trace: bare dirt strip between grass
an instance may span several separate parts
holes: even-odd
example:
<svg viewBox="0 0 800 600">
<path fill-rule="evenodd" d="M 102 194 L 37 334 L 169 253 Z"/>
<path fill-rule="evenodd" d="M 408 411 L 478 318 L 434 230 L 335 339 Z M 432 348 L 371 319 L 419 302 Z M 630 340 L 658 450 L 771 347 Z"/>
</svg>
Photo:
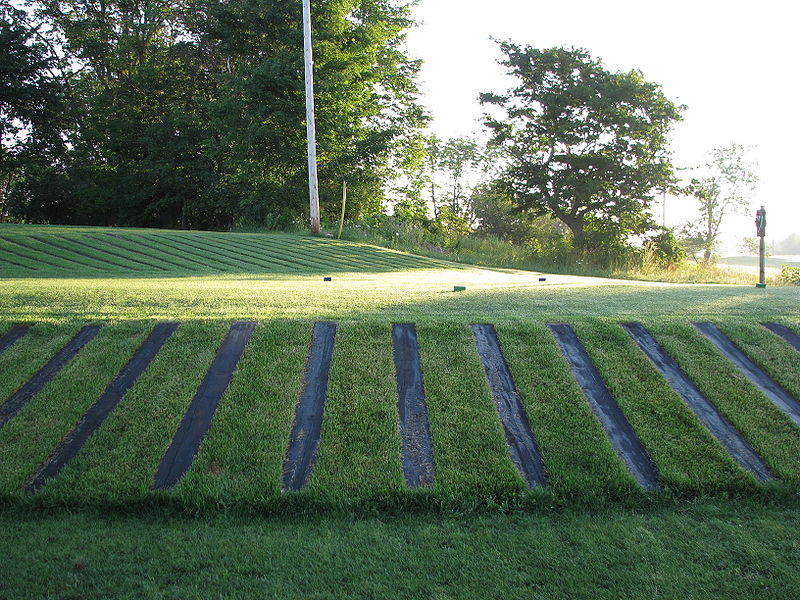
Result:
<svg viewBox="0 0 800 600">
<path fill-rule="evenodd" d="M 4 352 L 20 339 L 28 333 L 30 326 L 26 325 L 17 325 L 11 327 L 7 332 L 0 337 L 0 355 Z"/>
<path fill-rule="evenodd" d="M 762 325 L 785 340 L 788 343 L 796 350 L 800 353 L 800 336 L 795 333 L 783 324 L 772 322 L 764 322 Z"/>
</svg>

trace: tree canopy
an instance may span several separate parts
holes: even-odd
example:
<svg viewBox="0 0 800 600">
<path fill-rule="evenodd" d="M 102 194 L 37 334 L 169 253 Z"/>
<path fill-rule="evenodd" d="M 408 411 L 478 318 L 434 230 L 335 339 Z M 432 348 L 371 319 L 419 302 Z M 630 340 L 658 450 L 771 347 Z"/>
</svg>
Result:
<svg viewBox="0 0 800 600">
<path fill-rule="evenodd" d="M 305 127 L 301 13 L 299 1 L 274 0 L 39 0 L 33 3 L 34 27 L 54 32 L 59 37 L 58 50 L 65 58 L 72 121 L 60 131 L 68 150 L 61 161 L 22 164 L 10 201 L 17 218 L 41 221 L 165 227 L 226 228 L 236 222 L 284 225 L 305 215 Z M 340 182 L 346 178 L 349 190 L 348 210 L 354 215 L 376 209 L 382 200 L 385 181 L 399 170 L 415 168 L 425 114 L 417 102 L 416 77 L 420 64 L 407 56 L 401 43 L 411 22 L 404 0 L 315 0 L 313 9 L 319 172 L 323 210 L 338 212 Z"/>
<path fill-rule="evenodd" d="M 667 149 L 667 136 L 672 125 L 681 118 L 681 107 L 668 100 L 658 85 L 645 80 L 639 71 L 612 73 L 584 50 L 560 48 L 539 49 L 503 41 L 499 44 L 506 57 L 501 63 L 516 80 L 516 85 L 506 93 L 481 93 L 481 102 L 488 107 L 499 107 L 504 114 L 486 114 L 486 122 L 493 134 L 493 142 L 505 146 L 510 162 L 506 175 L 514 191 L 514 198 L 520 209 L 539 215 L 553 215 L 571 230 L 574 249 L 582 251 L 623 242 L 632 234 L 642 234 L 656 227 L 645 210 L 658 192 L 674 184 L 673 169 Z"/>
</svg>

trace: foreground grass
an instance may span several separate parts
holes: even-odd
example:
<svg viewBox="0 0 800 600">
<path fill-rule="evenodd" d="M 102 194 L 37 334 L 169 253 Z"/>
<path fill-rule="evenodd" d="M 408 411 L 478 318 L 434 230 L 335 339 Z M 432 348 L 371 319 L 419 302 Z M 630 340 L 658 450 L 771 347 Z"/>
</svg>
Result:
<svg viewBox="0 0 800 600">
<path fill-rule="evenodd" d="M 222 515 L 203 519 L 109 516 L 92 513 L 37 515 L 13 512 L 0 515 L 0 535 L 4 549 L 4 573 L 0 585 L 0 597 L 65 599 L 70 598 L 422 598 L 673 599 L 709 597 L 739 599 L 768 598 L 772 600 L 796 598 L 800 579 L 796 566 L 800 558 L 799 511 L 748 502 L 720 501 L 643 511 L 606 510 L 557 512 L 535 515 L 488 515 L 447 519 L 418 515 L 358 517 L 336 516 L 288 519 L 241 518 Z"/>
</svg>

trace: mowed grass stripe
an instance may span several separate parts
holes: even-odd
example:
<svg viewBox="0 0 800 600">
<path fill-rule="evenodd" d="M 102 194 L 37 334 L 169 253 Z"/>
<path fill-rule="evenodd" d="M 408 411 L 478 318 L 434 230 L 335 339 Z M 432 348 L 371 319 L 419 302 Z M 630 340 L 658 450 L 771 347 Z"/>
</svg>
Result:
<svg viewBox="0 0 800 600">
<path fill-rule="evenodd" d="M 593 321 L 575 323 L 574 327 L 586 350 L 603 379 L 660 472 L 662 483 L 676 492 L 692 494 L 723 490 L 740 490 L 756 484 L 755 478 L 732 460 L 724 448 L 699 421 L 694 414 L 668 384 L 631 338 L 618 324 Z"/>
<path fill-rule="evenodd" d="M 590 500 L 600 497 L 641 497 L 642 491 L 624 464 L 618 457 L 586 400 L 556 342 L 544 323 L 500 323 L 496 327 L 508 365 L 527 413 L 544 462 L 548 469 L 548 488 L 561 502 L 571 502 L 580 497 Z"/>
<path fill-rule="evenodd" d="M 106 326 L 97 335 L 92 342 L 86 345 L 19 414 L 0 431 L 0 494 L 7 495 L 17 494 L 27 480 L 47 458 L 127 361 L 141 342 L 147 330 L 136 322 Z"/>
<path fill-rule="evenodd" d="M 760 324 L 765 327 L 780 337 L 796 350 L 800 353 L 800 336 L 794 332 L 784 324 L 773 322 L 764 322 Z"/>
<path fill-rule="evenodd" d="M 26 247 L 18 244 L 21 249 L 26 251 L 25 253 L 7 246 L 1 248 L 3 251 L 25 260 L 30 261 L 35 265 L 38 271 L 40 268 L 40 264 L 45 264 L 57 269 L 70 269 L 73 267 L 67 267 L 47 260 L 41 257 L 41 253 Z M 14 243 L 14 241 L 7 238 L 0 238 L 3 241 L 9 243 Z"/>
<path fill-rule="evenodd" d="M 272 321 L 259 324 L 249 341 L 247 349 L 219 406 L 212 426 L 191 469 L 173 492 L 184 505 L 199 509 L 204 508 L 237 505 L 260 508 L 274 507 L 279 501 L 292 502 L 292 497 L 281 493 L 282 469 L 310 342 L 312 328 L 311 323 Z"/>
<path fill-rule="evenodd" d="M 162 246 L 154 245 L 159 243 L 159 240 L 151 239 L 142 234 L 136 234 L 123 236 L 112 234 L 106 234 L 116 238 L 121 242 L 125 241 L 148 249 L 156 253 L 154 257 L 162 261 L 162 256 L 168 256 L 172 259 L 176 259 L 184 264 L 180 267 L 188 270 L 203 271 L 215 270 L 209 266 L 208 261 L 204 262 L 187 257 L 185 250 L 177 249 L 171 246 L 165 246 L 175 252 L 166 251 Z"/>
<path fill-rule="evenodd" d="M 370 260 L 367 256 L 358 249 L 351 247 L 348 252 L 341 252 L 321 242 L 309 242 L 302 238 L 293 244 L 296 248 L 301 247 L 305 256 L 313 256 L 323 258 L 332 264 L 339 264 L 346 265 L 349 270 L 357 270 L 357 266 L 370 267 L 377 267 L 384 269 L 392 265 L 388 262 Z M 275 245 L 281 245 L 285 247 L 287 243 L 283 240 L 278 239 L 271 241 Z"/>
<path fill-rule="evenodd" d="M 106 236 L 101 239 L 98 235 L 95 239 L 101 244 L 115 248 L 122 251 L 144 257 L 151 261 L 163 263 L 182 270 L 189 268 L 184 264 L 165 258 L 166 254 L 159 256 L 156 254 L 144 252 L 137 248 L 130 246 L 135 246 L 136 242 L 125 237 L 121 236 L 116 237 L 111 234 L 103 234 Z"/>
<path fill-rule="evenodd" d="M 262 268 L 272 269 L 287 270 L 288 268 L 284 262 L 278 259 L 270 252 L 266 255 L 257 253 L 241 242 L 241 240 L 232 240 L 219 236 L 210 239 L 217 245 L 212 246 L 218 249 L 223 250 L 235 256 L 244 256 L 248 258 L 251 263 Z"/>
<path fill-rule="evenodd" d="M 18 267 L 29 271 L 31 270 L 35 271 L 41 269 L 41 266 L 37 264 L 34 260 L 26 257 L 22 257 L 25 262 L 19 262 L 20 256 L 6 250 L 6 247 L 0 245 L 0 263 L 4 263 Z M 9 256 L 13 256 L 14 258 L 9 258 Z"/>
<path fill-rule="evenodd" d="M 37 258 L 42 254 L 48 257 L 51 265 L 64 268 L 74 269 L 75 265 L 95 270 L 101 269 L 100 267 L 87 263 L 81 256 L 71 252 L 74 257 L 63 256 L 63 250 L 59 252 L 57 248 L 50 244 L 46 244 L 37 240 L 30 236 L 18 236 L 12 239 L 4 238 L 23 248 L 33 253 L 33 256 Z M 57 263 L 53 264 L 54 259 Z"/>
<path fill-rule="evenodd" d="M 237 273 L 242 270 L 240 266 L 232 265 L 221 260 L 214 254 L 208 252 L 208 249 L 202 249 L 198 250 L 197 246 L 187 245 L 182 243 L 174 237 L 165 237 L 154 235 L 148 237 L 154 243 L 159 244 L 158 248 L 165 248 L 174 251 L 173 255 L 183 257 L 183 259 L 205 268 L 224 272 L 233 268 Z"/>
<path fill-rule="evenodd" d="M 34 236 L 30 236 L 30 238 L 63 252 L 81 257 L 85 261 L 92 261 L 85 263 L 93 268 L 109 270 L 108 267 L 114 272 L 131 270 L 138 271 L 138 268 L 126 266 L 99 256 L 94 252 L 87 248 L 84 244 L 72 242 L 72 241 L 62 237 L 56 239 L 52 236 L 46 238 Z"/>
<path fill-rule="evenodd" d="M 15 242 L 64 261 L 77 265 L 97 270 L 104 268 L 92 262 L 101 262 L 87 257 L 81 252 L 67 248 L 46 238 L 45 239 L 35 236 L 26 236 L 23 242 L 16 238 Z M 94 261 L 89 263 L 88 260 Z"/>
<path fill-rule="evenodd" d="M 414 493 L 407 490 L 401 467 L 401 445 L 398 421 L 391 332 L 389 324 L 365 324 L 345 323 L 338 325 L 329 381 L 329 388 L 317 461 L 306 493 L 312 502 L 331 503 L 343 507 L 360 504 L 366 500 L 379 504 L 393 504 L 399 496 Z"/>
<path fill-rule="evenodd" d="M 439 324 L 416 323 L 422 368 L 425 379 L 428 412 L 437 471 L 435 484 L 431 489 L 442 501 L 469 502 L 501 502 L 510 495 L 516 495 L 526 490 L 527 486 L 513 465 L 476 348 L 473 333 L 468 325 L 447 323 Z M 427 494 L 426 490 L 417 490 L 416 494 Z"/>
<path fill-rule="evenodd" d="M 161 271 L 166 270 L 162 266 L 142 261 L 129 255 L 119 253 L 106 247 L 105 242 L 97 238 L 88 235 L 84 235 L 75 240 L 62 236 L 58 238 L 76 244 L 84 248 L 87 253 L 91 252 L 91 256 L 99 259 L 100 255 L 113 257 L 115 260 L 107 258 L 103 259 L 109 263 L 120 267 L 126 269 L 141 271 L 139 267 L 143 267 L 147 270 L 152 271 Z M 117 262 L 121 260 L 125 262 Z"/>
<path fill-rule="evenodd" d="M 703 336 L 689 323 L 676 321 L 654 320 L 645 324 L 655 338 L 704 394 L 723 414 L 764 460 L 775 475 L 781 478 L 800 482 L 800 429 L 777 407 L 771 402 Z M 778 352 L 782 344 L 779 339 L 772 339 L 771 343 Z"/>
<path fill-rule="evenodd" d="M 179 250 L 184 250 L 189 249 L 193 256 L 219 263 L 227 268 L 231 268 L 245 272 L 253 270 L 243 265 L 253 264 L 234 256 L 231 256 L 227 253 L 211 249 L 207 246 L 200 246 L 187 240 L 185 235 L 172 237 L 162 236 L 155 236 L 160 242 L 166 245 Z"/>
<path fill-rule="evenodd" d="M 99 430 L 86 443 L 83 450 L 64 470 L 61 475 L 34 497 L 36 502 L 70 506 L 88 504 L 126 509 L 136 504 L 153 502 L 151 487 L 156 469 L 213 359 L 228 327 L 228 323 L 207 323 L 196 321 L 184 323 L 167 342 L 150 366 Z"/>
<path fill-rule="evenodd" d="M 268 244 L 262 245 L 244 242 L 239 242 L 252 248 L 274 257 L 282 263 L 286 269 L 292 265 L 296 266 L 300 271 L 308 271 L 310 267 L 323 271 L 327 271 L 331 270 L 331 263 L 316 260 L 316 259 L 305 254 L 298 253 L 297 247 L 291 248 L 279 243 L 272 243 L 271 240 Z"/>
</svg>

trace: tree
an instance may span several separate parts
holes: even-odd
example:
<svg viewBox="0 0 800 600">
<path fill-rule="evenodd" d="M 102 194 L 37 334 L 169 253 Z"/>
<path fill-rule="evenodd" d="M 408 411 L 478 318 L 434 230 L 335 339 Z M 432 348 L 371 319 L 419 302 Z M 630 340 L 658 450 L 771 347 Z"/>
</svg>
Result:
<svg viewBox="0 0 800 600">
<path fill-rule="evenodd" d="M 24 164 L 44 160 L 55 160 L 54 155 L 64 148 L 60 134 L 65 106 L 65 85 L 60 77 L 58 57 L 54 49 L 52 37 L 43 24 L 24 11 L 3 3 L 0 7 L 0 221 L 7 216 L 9 196 Z"/>
<path fill-rule="evenodd" d="M 690 252 L 703 250 L 703 262 L 708 263 L 716 249 L 723 220 L 729 213 L 744 213 L 750 208 L 749 194 L 754 191 L 758 178 L 755 172 L 755 164 L 747 159 L 745 147 L 737 143 L 713 149 L 705 166 L 706 171 L 712 173 L 707 177 L 692 180 L 686 191 L 696 199 L 700 218 L 699 222 L 688 222 L 682 227 L 681 236 Z"/>
<path fill-rule="evenodd" d="M 624 244 L 631 234 L 643 233 L 655 227 L 645 210 L 657 191 L 671 185 L 675 178 L 666 147 L 668 131 L 680 119 L 681 108 L 667 99 L 658 85 L 645 81 L 640 72 L 612 73 L 584 50 L 556 48 L 542 50 L 501 41 L 500 46 L 507 58 L 501 62 L 517 80 L 517 85 L 505 94 L 485 93 L 480 96 L 482 104 L 500 107 L 506 113 L 499 118 L 487 113 L 485 122 L 493 133 L 493 143 L 503 145 L 508 153 L 510 165 L 506 175 L 515 192 L 514 196 L 521 208 L 537 215 L 553 215 L 571 230 L 573 247 L 578 252 Z"/>
</svg>

